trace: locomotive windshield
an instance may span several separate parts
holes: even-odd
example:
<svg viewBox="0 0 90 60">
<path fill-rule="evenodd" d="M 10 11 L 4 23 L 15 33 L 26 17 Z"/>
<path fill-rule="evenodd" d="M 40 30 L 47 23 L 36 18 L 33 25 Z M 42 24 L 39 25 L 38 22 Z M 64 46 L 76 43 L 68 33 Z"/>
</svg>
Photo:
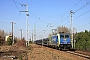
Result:
<svg viewBox="0 0 90 60">
<path fill-rule="evenodd" d="M 69 35 L 65 35 L 65 38 L 69 38 Z"/>
<path fill-rule="evenodd" d="M 64 35 L 60 35 L 60 38 L 64 38 Z"/>
</svg>

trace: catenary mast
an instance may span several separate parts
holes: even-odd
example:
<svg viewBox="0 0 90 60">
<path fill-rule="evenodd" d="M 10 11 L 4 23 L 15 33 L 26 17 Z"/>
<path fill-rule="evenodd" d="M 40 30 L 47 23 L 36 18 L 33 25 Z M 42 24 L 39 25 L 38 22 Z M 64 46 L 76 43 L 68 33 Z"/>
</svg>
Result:
<svg viewBox="0 0 90 60">
<path fill-rule="evenodd" d="M 73 13 L 71 9 L 70 13 L 71 17 L 70 15 L 71 19 L 71 26 L 70 24 L 71 28 L 71 39 L 72 49 L 73 47 L 73 25 L 72 21 L 73 23 L 72 18 L 72 14 L 74 14 L 74 11 Z"/>
<path fill-rule="evenodd" d="M 28 23 L 28 18 L 29 14 L 28 11 L 29 13 L 28 9 L 28 5 L 27 4 L 23 4 L 20 6 L 25 6 L 26 8 L 26 10 L 24 11 L 19 11 L 22 12 L 26 12 L 26 46 L 28 46 L 28 44 L 27 44 L 29 39 L 28 38 L 28 28 L 29 24 Z"/>
</svg>

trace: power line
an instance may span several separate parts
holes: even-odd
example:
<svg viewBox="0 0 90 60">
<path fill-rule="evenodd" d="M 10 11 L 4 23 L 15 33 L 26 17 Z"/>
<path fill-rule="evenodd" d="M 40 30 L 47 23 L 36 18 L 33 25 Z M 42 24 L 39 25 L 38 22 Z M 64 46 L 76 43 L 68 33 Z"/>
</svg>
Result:
<svg viewBox="0 0 90 60">
<path fill-rule="evenodd" d="M 17 0 L 14 0 L 15 3 L 21 5 L 21 3 L 16 1 Z M 13 3 L 13 0 L 9 0 L 12 1 Z"/>
<path fill-rule="evenodd" d="M 90 5 L 90 1 L 84 5 L 75 11 L 75 13 L 87 6 L 89 3 Z"/>
<path fill-rule="evenodd" d="M 38 17 L 30 10 L 29 10 L 33 16 L 43 23 L 46 24 L 48 23 L 42 20 L 42 19 Z M 16 3 L 20 5 L 24 5 L 23 4 L 14 0 L 14 2 L 17 8 L 19 7 L 17 7 Z M 18 9 L 18 10 L 19 10 L 20 9 Z M 29 17 L 30 17 L 30 16 L 29 15 Z"/>
<path fill-rule="evenodd" d="M 84 26 L 90 24 L 90 22 L 88 23 L 87 23 L 77 27 L 75 28 L 79 28 Z"/>
<path fill-rule="evenodd" d="M 54 24 L 54 26 L 63 21 L 67 19 L 68 18 L 69 18 L 70 15 L 68 15 L 68 16 L 60 21 L 58 23 Z"/>
<path fill-rule="evenodd" d="M 73 19 L 74 20 L 75 20 L 80 17 L 90 12 L 90 10 L 86 12 Z M 71 21 L 69 21 L 64 24 L 64 25 L 70 22 Z"/>
<path fill-rule="evenodd" d="M 66 23 L 70 23 L 70 21 L 69 21 L 64 24 L 62 25 L 68 24 Z"/>
<path fill-rule="evenodd" d="M 74 20 L 90 12 L 90 10 L 86 12 L 73 19 Z"/>
<path fill-rule="evenodd" d="M 44 21 L 40 18 L 38 20 L 45 24 L 49 24 L 48 23 Z"/>
<path fill-rule="evenodd" d="M 80 0 L 76 3 L 76 4 L 72 6 L 69 10 L 65 12 L 62 16 L 66 14 L 68 11 L 72 10 L 73 6 L 74 7 L 82 1 Z"/>
<path fill-rule="evenodd" d="M 16 7 L 19 12 L 19 14 L 16 20 L 16 22 L 17 22 L 19 18 L 21 13 L 20 12 L 19 8 L 18 8 L 17 4 L 21 5 L 22 4 L 14 0 L 9 0 L 13 2 L 14 2 L 14 3 Z"/>
<path fill-rule="evenodd" d="M 20 11 L 16 4 L 17 3 L 13 0 L 14 3 L 18 11 Z"/>
<path fill-rule="evenodd" d="M 9 23 L 11 22 L 0 21 L 0 22 L 5 23 L 11 24 Z M 16 26 L 17 24 L 14 26 L 18 29 L 20 29 L 19 25 L 18 27 Z"/>
<path fill-rule="evenodd" d="M 10 22 L 1 21 L 0 22 L 4 23 L 8 23 Z"/>
<path fill-rule="evenodd" d="M 78 4 L 80 4 L 78 3 L 82 1 L 80 0 L 68 10 L 63 14 L 62 13 L 61 17 L 64 15 L 74 7 Z M 69 18 L 70 15 L 68 15 L 68 16 L 57 23 L 52 26 L 55 26 L 59 23 L 63 21 L 68 18 Z M 58 19 L 59 19 L 59 18 L 58 17 Z M 55 21 L 56 21 L 56 20 L 55 19 Z M 70 21 L 69 20 L 69 22 L 70 22 Z"/>
<path fill-rule="evenodd" d="M 67 17 L 63 19 L 59 22 L 58 23 L 51 26 L 50 24 L 50 27 L 47 29 L 45 30 L 47 30 L 51 28 L 52 29 L 51 27 L 53 27 L 57 25 L 59 23 L 63 21 L 68 18 L 69 18 L 70 15 L 67 16 Z"/>
<path fill-rule="evenodd" d="M 82 1 L 80 0 L 68 10 L 63 14 L 62 14 L 60 18 L 63 16 L 74 7 Z M 56 19 L 54 23 L 58 20 Z M 59 18 L 58 17 L 58 19 L 59 19 Z M 56 22 L 56 24 L 57 24 L 57 23 Z"/>
<path fill-rule="evenodd" d="M 62 17 L 64 15 L 71 9 L 78 4 L 81 0 L 78 1 L 78 2 L 67 11 L 60 17 Z M 67 17 L 63 19 L 57 23 L 52 26 L 55 26 L 59 23 L 63 21 L 69 17 L 68 15 Z M 43 23 L 48 24 L 46 22 Z M 55 19 L 55 21 L 56 21 L 56 20 Z M 43 21 L 42 20 L 42 22 L 43 22 Z"/>
<path fill-rule="evenodd" d="M 19 19 L 21 14 L 20 11 L 16 20 L 16 23 Z"/>
<path fill-rule="evenodd" d="M 85 24 L 84 24 L 80 26 L 76 27 L 77 28 L 90 24 L 90 22 Z M 88 18 L 90 18 L 89 16 Z M 86 17 L 85 19 L 87 19 Z M 83 18 L 83 20 L 84 20 L 84 19 Z"/>
<path fill-rule="evenodd" d="M 36 15 L 30 10 L 29 10 L 31 14 L 32 15 L 37 19 L 39 19 L 37 20 L 45 24 L 49 24 L 48 23 L 44 21 L 39 17 Z"/>
<path fill-rule="evenodd" d="M 15 27 L 18 29 L 20 29 L 20 28 L 16 23 Z M 17 25 L 17 26 L 16 27 L 16 25 Z"/>
<path fill-rule="evenodd" d="M 90 12 L 90 10 L 86 12 L 73 19 L 74 20 L 75 20 L 80 17 Z M 64 24 L 64 25 L 70 22 L 71 21 L 69 21 Z"/>
<path fill-rule="evenodd" d="M 89 3 L 90 5 L 90 1 L 88 2 L 84 5 L 75 11 L 75 13 L 87 6 Z M 90 10 L 86 12 L 73 19 L 74 20 L 90 12 Z M 69 20 L 67 23 L 64 24 L 66 24 L 70 22 Z"/>
<path fill-rule="evenodd" d="M 75 13 L 87 6 L 89 3 L 90 5 L 90 1 L 88 2 L 84 5 L 78 9 L 73 13 Z M 88 11 L 83 14 L 75 18 L 76 19 L 89 12 L 90 12 L 90 11 Z M 79 0 L 71 9 L 81 1 L 82 0 Z M 61 21 L 55 24 L 56 25 L 62 21 L 64 20 L 61 20 Z M 64 15 L 63 13 L 62 17 Z M 68 12 L 68 11 L 67 10 L 67 12 Z M 73 18 L 73 20 L 74 20 L 74 19 Z M 69 20 L 69 22 L 70 22 L 70 21 Z M 67 21 L 67 23 L 68 23 L 68 22 Z"/>
</svg>

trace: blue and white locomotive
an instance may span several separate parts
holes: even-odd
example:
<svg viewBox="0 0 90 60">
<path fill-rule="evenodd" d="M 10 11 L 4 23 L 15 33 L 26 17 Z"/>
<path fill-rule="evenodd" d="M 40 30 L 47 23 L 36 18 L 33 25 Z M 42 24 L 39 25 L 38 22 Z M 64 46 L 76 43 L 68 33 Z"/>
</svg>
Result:
<svg viewBox="0 0 90 60">
<path fill-rule="evenodd" d="M 71 44 L 70 34 L 68 33 L 58 33 L 58 34 L 50 36 L 49 38 L 39 39 L 41 40 L 36 40 L 35 43 L 40 45 L 44 44 L 42 45 L 52 47 L 54 48 L 62 50 L 63 49 L 71 49 L 72 45 Z"/>
<path fill-rule="evenodd" d="M 71 43 L 70 34 L 68 33 L 58 33 L 57 35 L 53 35 L 50 37 L 49 38 L 49 44 L 48 45 L 54 48 L 61 49 L 70 49 L 71 47 Z"/>
</svg>

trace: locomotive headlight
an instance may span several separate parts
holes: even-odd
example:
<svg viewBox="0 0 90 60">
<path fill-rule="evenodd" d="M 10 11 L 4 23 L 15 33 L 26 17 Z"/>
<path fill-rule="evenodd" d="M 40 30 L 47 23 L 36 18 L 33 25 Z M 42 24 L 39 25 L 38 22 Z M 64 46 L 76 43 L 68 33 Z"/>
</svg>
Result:
<svg viewBox="0 0 90 60">
<path fill-rule="evenodd" d="M 69 42 L 68 44 L 70 44 Z"/>
</svg>

